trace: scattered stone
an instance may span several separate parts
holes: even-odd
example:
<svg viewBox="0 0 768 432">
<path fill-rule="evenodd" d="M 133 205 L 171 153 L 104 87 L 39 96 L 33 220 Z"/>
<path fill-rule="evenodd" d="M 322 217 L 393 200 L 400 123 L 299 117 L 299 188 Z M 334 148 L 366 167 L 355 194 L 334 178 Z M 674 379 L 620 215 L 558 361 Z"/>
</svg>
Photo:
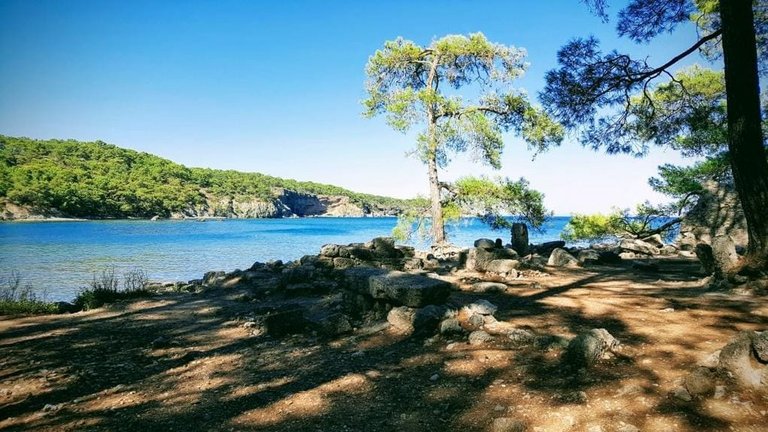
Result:
<svg viewBox="0 0 768 432">
<path fill-rule="evenodd" d="M 441 334 L 447 335 L 458 334 L 464 333 L 464 329 L 461 326 L 458 319 L 454 318 L 450 318 L 443 320 L 440 324 L 439 330 Z"/>
<path fill-rule="evenodd" d="M 470 333 L 468 339 L 470 345 L 481 345 L 490 342 L 494 340 L 493 336 L 481 330 L 477 330 Z"/>
<path fill-rule="evenodd" d="M 510 341 L 518 343 L 530 343 L 534 341 L 536 337 L 533 333 L 527 330 L 523 329 L 514 329 L 513 331 L 509 332 L 507 336 Z"/>
<path fill-rule="evenodd" d="M 482 315 L 493 315 L 498 309 L 498 307 L 492 303 L 484 299 L 481 299 L 463 307 L 471 314 L 474 313 Z"/>
<path fill-rule="evenodd" d="M 690 402 L 692 399 L 692 397 L 688 391 L 684 386 L 678 386 L 673 390 L 672 395 L 675 398 L 682 401 L 686 402 Z"/>
<path fill-rule="evenodd" d="M 690 395 L 694 397 L 699 396 L 707 396 L 713 393 L 715 388 L 715 376 L 708 368 L 702 367 L 698 367 L 684 378 L 684 385 Z"/>
<path fill-rule="evenodd" d="M 657 248 L 661 248 L 665 246 L 665 245 L 660 234 L 655 234 L 648 237 L 642 239 L 642 241 L 651 245 Z"/>
<path fill-rule="evenodd" d="M 435 373 L 430 377 L 430 381 L 434 382 L 439 380 L 440 376 L 439 374 Z"/>
<path fill-rule="evenodd" d="M 547 264 L 551 266 L 562 267 L 569 266 L 567 267 L 578 266 L 580 262 L 568 252 L 564 249 L 560 248 L 555 248 L 551 253 L 548 260 Z"/>
<path fill-rule="evenodd" d="M 505 417 L 501 417 L 493 420 L 491 427 L 491 432 L 523 432 L 527 429 L 524 423 L 518 420 L 511 418 Z"/>
<path fill-rule="evenodd" d="M 722 350 L 718 350 L 708 355 L 702 359 L 696 364 L 699 366 L 712 369 L 713 368 L 717 368 L 719 363 L 719 358 Z"/>
<path fill-rule="evenodd" d="M 616 347 L 620 343 L 606 330 L 601 328 L 592 330 L 580 334 L 569 343 L 563 358 L 566 364 L 579 368 L 590 367 L 596 363 L 604 354 Z"/>
<path fill-rule="evenodd" d="M 507 284 L 496 282 L 478 282 L 472 285 L 472 291 L 480 293 L 496 293 L 505 292 L 507 288 Z"/>
</svg>

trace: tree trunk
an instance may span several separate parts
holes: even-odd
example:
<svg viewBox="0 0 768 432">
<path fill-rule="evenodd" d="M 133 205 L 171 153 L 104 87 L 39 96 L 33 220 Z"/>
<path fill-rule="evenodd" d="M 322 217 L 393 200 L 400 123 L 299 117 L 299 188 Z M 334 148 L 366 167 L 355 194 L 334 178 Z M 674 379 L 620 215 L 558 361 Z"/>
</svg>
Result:
<svg viewBox="0 0 768 432">
<path fill-rule="evenodd" d="M 432 222 L 431 228 L 433 240 L 435 244 L 441 244 L 446 242 L 442 205 L 441 201 L 440 186 L 438 176 L 436 155 L 432 154 L 428 161 L 428 173 L 430 189 L 431 212 Z"/>
<path fill-rule="evenodd" d="M 752 0 L 720 0 L 720 13 L 723 31 L 722 42 L 724 58 L 727 101 L 728 143 L 735 185 L 746 218 L 748 235 L 747 262 L 762 267 L 766 265 L 768 254 L 768 164 L 762 136 L 756 51 L 756 44 L 752 6 Z"/>
</svg>

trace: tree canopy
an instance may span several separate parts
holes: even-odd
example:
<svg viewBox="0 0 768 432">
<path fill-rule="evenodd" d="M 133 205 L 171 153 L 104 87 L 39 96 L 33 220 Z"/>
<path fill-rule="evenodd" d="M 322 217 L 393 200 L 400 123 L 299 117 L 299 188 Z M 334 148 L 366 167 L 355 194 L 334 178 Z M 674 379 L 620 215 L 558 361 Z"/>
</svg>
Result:
<svg viewBox="0 0 768 432">
<path fill-rule="evenodd" d="M 665 144 L 689 152 L 713 153 L 725 141 L 734 182 L 746 217 L 749 237 L 748 256 L 759 267 L 768 263 L 768 219 L 763 214 L 768 205 L 768 165 L 761 127 L 757 58 L 765 59 L 766 2 L 746 0 L 633 0 L 618 13 L 617 33 L 641 44 L 662 33 L 675 30 L 678 24 L 693 18 L 700 31 L 697 41 L 661 65 L 656 66 L 616 51 L 603 52 L 594 37 L 573 39 L 558 52 L 558 68 L 547 73 L 546 86 L 540 97 L 548 111 L 570 129 L 578 132 L 583 143 L 595 149 L 603 148 L 610 153 L 622 152 L 643 155 L 648 149 L 648 143 Z M 719 93 L 723 87 L 714 76 L 700 71 L 675 79 L 671 68 L 695 52 L 702 52 L 713 60 L 723 53 L 725 93 Z M 608 20 L 607 0 L 585 0 L 603 19 Z M 722 130 L 727 132 L 723 141 Z M 650 91 L 661 82 L 654 92 Z"/>
<path fill-rule="evenodd" d="M 503 145 L 502 132 L 513 131 L 525 139 L 537 152 L 560 143 L 563 133 L 561 126 L 531 104 L 524 92 L 511 89 L 509 84 L 526 70 L 525 50 L 490 42 L 481 32 L 468 35 L 449 35 L 433 41 L 429 46 L 423 47 L 402 38 L 387 42 L 369 58 L 366 68 L 368 97 L 363 101 L 365 116 L 384 115 L 388 124 L 398 131 L 405 132 L 418 124 L 423 127 L 418 135 L 414 153 L 427 165 L 430 190 L 431 238 L 437 243 L 445 242 L 444 209 L 449 188 L 447 184 L 440 181 L 438 171 L 449 163 L 452 155 L 470 152 L 479 160 L 496 169 L 500 168 Z"/>
<path fill-rule="evenodd" d="M 150 217 L 156 215 L 167 216 L 174 212 L 203 204 L 209 196 L 239 199 L 256 199 L 269 200 L 274 198 L 273 187 L 315 194 L 348 196 L 357 205 L 407 208 L 414 204 L 410 201 L 357 193 L 336 186 L 285 179 L 254 173 L 187 167 L 153 155 L 120 148 L 100 141 L 86 142 L 71 140 L 38 140 L 0 136 L 0 196 L 14 203 L 27 205 L 44 210 L 57 210 L 74 217 Z"/>
</svg>

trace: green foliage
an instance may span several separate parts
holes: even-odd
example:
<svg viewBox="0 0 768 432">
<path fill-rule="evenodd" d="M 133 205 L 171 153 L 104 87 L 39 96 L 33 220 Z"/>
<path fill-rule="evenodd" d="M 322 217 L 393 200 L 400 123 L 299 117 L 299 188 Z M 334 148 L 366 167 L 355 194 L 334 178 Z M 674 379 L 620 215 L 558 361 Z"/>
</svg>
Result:
<svg viewBox="0 0 768 432">
<path fill-rule="evenodd" d="M 539 228 L 550 214 L 544 206 L 543 201 L 544 195 L 538 191 L 531 189 L 527 181 L 522 178 L 515 181 L 505 178 L 492 179 L 485 177 L 465 177 L 456 181 L 453 188 L 454 194 L 452 201 L 461 208 L 464 214 L 474 214 L 494 229 L 504 229 L 511 228 L 513 221 L 523 221 L 533 228 Z"/>
<path fill-rule="evenodd" d="M 172 213 L 203 205 L 210 196 L 226 198 L 272 199 L 276 188 L 316 194 L 349 196 L 352 202 L 361 206 L 402 207 L 409 205 L 409 201 L 352 192 L 339 187 L 311 182 L 300 182 L 260 174 L 198 168 L 189 168 L 155 156 L 121 148 L 101 142 L 82 142 L 71 140 L 38 140 L 0 136 L 0 195 L 15 203 L 32 206 L 44 211 L 57 210 L 69 216 L 91 218 L 168 216 Z"/>
<path fill-rule="evenodd" d="M 670 206 L 654 206 L 646 202 L 637 206 L 633 213 L 628 209 L 614 209 L 608 214 L 597 213 L 593 214 L 573 214 L 561 234 L 562 239 L 568 241 L 600 241 L 619 237 L 644 238 L 654 234 L 665 236 L 681 221 L 676 218 L 668 218 L 671 211 Z"/>
<path fill-rule="evenodd" d="M 11 271 L 0 277 L 0 315 L 22 315 L 53 314 L 58 313 L 58 308 L 56 304 L 49 302 L 37 297 L 32 291 L 31 285 L 22 285 L 22 277 L 20 273 L 16 271 Z"/>
<path fill-rule="evenodd" d="M 450 192 L 448 197 L 442 203 L 443 214 L 447 221 L 457 221 L 463 216 L 474 215 L 493 229 L 511 229 L 513 222 L 522 221 L 535 229 L 540 227 L 550 214 L 543 205 L 544 194 L 529 188 L 528 182 L 524 179 L 514 181 L 507 178 L 464 177 L 451 184 L 443 184 Z M 422 240 L 427 237 L 431 222 L 427 216 L 429 212 L 429 201 L 424 198 L 420 205 L 401 215 L 393 232 L 395 238 L 402 241 L 410 239 L 417 235 Z"/>
<path fill-rule="evenodd" d="M 616 209 L 608 214 L 597 213 L 593 214 L 573 214 L 561 234 L 562 239 L 568 241 L 575 241 L 584 240 L 597 241 L 615 237 L 620 234 L 619 223 L 623 213 L 620 210 Z"/>
<path fill-rule="evenodd" d="M 384 115 L 388 124 L 397 131 L 405 132 L 417 125 L 424 126 L 417 137 L 415 153 L 429 168 L 434 241 L 444 242 L 443 215 L 439 210 L 445 207 L 446 215 L 455 214 L 455 209 L 442 201 L 438 171 L 449 163 L 452 155 L 470 152 L 480 161 L 496 169 L 500 168 L 503 147 L 502 132 L 511 130 L 524 138 L 537 152 L 559 144 L 563 137 L 563 128 L 530 103 L 524 93 L 510 88 L 509 83 L 523 74 L 527 66 L 525 62 L 525 50 L 490 42 L 481 32 L 467 35 L 449 35 L 433 41 L 429 46 L 423 47 L 402 38 L 387 42 L 369 58 L 366 68 L 366 88 L 368 97 L 363 101 L 365 117 Z"/>
<path fill-rule="evenodd" d="M 107 304 L 116 302 L 122 300 L 126 300 L 147 297 L 154 295 L 147 289 L 148 280 L 144 271 L 139 269 L 130 270 L 124 274 L 122 291 L 119 287 L 121 282 L 115 272 L 114 268 L 104 269 L 100 274 L 94 274 L 91 282 L 88 288 L 82 289 L 78 294 L 74 302 L 75 306 L 82 310 L 88 310 L 97 308 Z"/>
</svg>

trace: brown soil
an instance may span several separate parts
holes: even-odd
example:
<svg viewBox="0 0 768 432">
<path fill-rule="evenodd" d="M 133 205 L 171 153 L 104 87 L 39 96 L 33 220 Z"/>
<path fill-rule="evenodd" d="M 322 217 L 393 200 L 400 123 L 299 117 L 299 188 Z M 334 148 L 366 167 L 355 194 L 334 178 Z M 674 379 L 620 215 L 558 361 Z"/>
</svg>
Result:
<svg viewBox="0 0 768 432">
<path fill-rule="evenodd" d="M 532 431 L 698 431 L 707 430 L 766 431 L 768 423 L 768 395 L 728 387 L 724 396 L 683 402 L 669 395 L 696 363 L 724 345 L 740 331 L 768 329 L 768 298 L 708 293 L 696 262 L 681 260 L 661 260 L 659 273 L 640 273 L 630 267 L 551 270 L 551 275 L 512 281 L 505 293 L 475 294 L 463 289 L 453 295 L 461 301 L 483 297 L 499 306 L 496 318 L 541 335 L 569 337 L 592 328 L 605 328 L 622 343 L 622 349 L 587 372 L 573 372 L 560 367 L 561 348 L 537 344 L 517 346 L 503 341 L 476 347 L 461 339 L 407 337 L 386 329 L 378 331 L 362 328 L 355 334 L 328 341 L 304 334 L 278 340 L 254 335 L 239 319 L 265 303 L 240 303 L 234 290 L 216 290 L 197 295 L 176 294 L 70 315 L 0 319 L 0 430 L 162 430 L 395 431 L 490 430 L 495 419 L 508 416 Z"/>
</svg>

